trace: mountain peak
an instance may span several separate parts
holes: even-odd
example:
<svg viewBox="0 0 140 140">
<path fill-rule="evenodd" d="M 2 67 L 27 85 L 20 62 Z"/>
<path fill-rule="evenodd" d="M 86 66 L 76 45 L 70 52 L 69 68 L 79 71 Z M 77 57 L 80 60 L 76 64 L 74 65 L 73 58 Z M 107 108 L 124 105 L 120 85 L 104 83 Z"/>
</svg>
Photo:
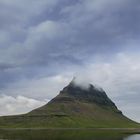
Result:
<svg viewBox="0 0 140 140">
<path fill-rule="evenodd" d="M 58 96 L 51 101 L 53 102 L 55 101 L 60 102 L 58 101 L 62 102 L 71 101 L 71 100 L 75 101 L 79 101 L 87 103 L 87 102 L 92 103 L 99 104 L 97 105 L 109 106 L 117 109 L 116 105 L 112 102 L 106 94 L 104 90 L 102 89 L 100 89 L 96 87 L 91 84 L 88 84 L 88 88 L 83 86 L 76 83 L 76 78 L 74 77 L 72 81 L 65 87 L 60 92 Z"/>
<path fill-rule="evenodd" d="M 104 92 L 104 90 L 100 87 L 96 85 L 92 85 L 92 84 L 86 81 L 82 80 L 81 79 L 74 76 L 72 80 L 68 85 L 67 87 L 78 87 L 82 89 L 83 90 L 93 90 L 91 89 L 97 90 L 101 92 Z"/>
</svg>

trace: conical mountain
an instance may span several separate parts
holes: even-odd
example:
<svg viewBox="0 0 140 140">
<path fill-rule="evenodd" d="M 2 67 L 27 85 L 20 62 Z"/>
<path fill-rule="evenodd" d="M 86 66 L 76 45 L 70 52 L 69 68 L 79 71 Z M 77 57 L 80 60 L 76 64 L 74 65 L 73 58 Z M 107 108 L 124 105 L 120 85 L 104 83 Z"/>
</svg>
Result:
<svg viewBox="0 0 140 140">
<path fill-rule="evenodd" d="M 103 107 L 107 109 L 109 109 L 116 113 L 122 114 L 122 112 L 118 110 L 115 104 L 110 100 L 106 94 L 102 89 L 98 89 L 94 86 L 90 84 L 89 84 L 88 88 L 86 87 L 87 88 L 75 84 L 75 81 L 71 81 L 69 85 L 64 88 L 60 93 L 47 104 L 44 106 L 35 110 L 31 111 L 28 115 L 48 115 L 46 116 L 53 115 L 60 116 L 65 114 L 67 116 L 79 114 L 80 115 L 84 113 L 84 112 L 83 108 L 80 108 L 80 105 L 84 104 L 85 105 L 89 104 L 98 106 Z M 56 105 L 55 109 L 51 107 L 54 106 Z M 92 109 L 94 110 L 93 111 L 98 111 L 96 110 Z M 91 111 L 89 112 L 90 114 L 91 112 Z M 86 114 L 87 116 L 87 113 Z"/>
<path fill-rule="evenodd" d="M 69 85 L 64 88 L 59 94 L 48 103 L 47 104 L 28 113 L 24 115 L 13 116 L 7 117 L 1 117 L 0 119 L 0 123 L 2 127 L 38 127 L 53 128 L 57 127 L 64 128 L 81 128 L 90 127 L 88 128 L 94 127 L 92 128 L 99 127 L 119 127 L 117 128 L 124 127 L 139 127 L 139 124 L 129 119 L 122 114 L 122 113 L 111 100 L 106 94 L 104 90 L 97 88 L 94 86 L 90 84 L 86 88 L 81 86 L 77 85 L 73 79 L 69 84 Z"/>
</svg>

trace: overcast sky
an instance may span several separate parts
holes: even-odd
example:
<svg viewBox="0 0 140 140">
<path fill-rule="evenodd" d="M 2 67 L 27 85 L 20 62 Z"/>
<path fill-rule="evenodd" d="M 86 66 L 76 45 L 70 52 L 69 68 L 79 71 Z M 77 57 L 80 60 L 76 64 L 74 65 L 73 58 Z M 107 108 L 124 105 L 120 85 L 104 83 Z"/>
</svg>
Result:
<svg viewBox="0 0 140 140">
<path fill-rule="evenodd" d="M 69 83 L 74 76 L 103 88 L 109 96 L 124 113 L 126 115 L 135 120 L 140 122 L 140 45 L 140 0 L 0 0 L 0 115 L 4 115 L 24 113 L 29 111 L 46 103 L 58 94 L 61 89 Z"/>
</svg>

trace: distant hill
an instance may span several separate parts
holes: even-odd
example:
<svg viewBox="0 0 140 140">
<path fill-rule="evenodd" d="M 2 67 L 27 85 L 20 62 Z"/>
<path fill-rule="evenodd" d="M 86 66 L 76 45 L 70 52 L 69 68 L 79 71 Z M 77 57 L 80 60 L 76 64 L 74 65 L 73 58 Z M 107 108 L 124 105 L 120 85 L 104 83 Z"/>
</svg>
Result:
<svg viewBox="0 0 140 140">
<path fill-rule="evenodd" d="M 16 127 L 27 128 L 80 128 L 100 128 L 98 127 L 104 128 L 102 127 L 109 128 L 123 128 L 140 127 L 140 125 L 137 123 L 131 120 L 125 116 L 123 114 L 111 100 L 102 89 L 99 89 L 94 86 L 90 83 L 88 88 L 84 88 L 78 85 L 76 85 L 74 81 L 72 81 L 54 98 L 48 103 L 47 104 L 28 113 L 23 115 L 10 116 L 0 117 L 0 127 L 13 127 L 18 128 Z"/>
</svg>

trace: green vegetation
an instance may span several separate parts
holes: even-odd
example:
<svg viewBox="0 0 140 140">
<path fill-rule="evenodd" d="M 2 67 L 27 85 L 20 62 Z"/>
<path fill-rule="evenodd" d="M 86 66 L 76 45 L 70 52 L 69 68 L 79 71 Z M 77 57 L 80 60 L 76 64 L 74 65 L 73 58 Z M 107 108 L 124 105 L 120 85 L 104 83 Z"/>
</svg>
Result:
<svg viewBox="0 0 140 140">
<path fill-rule="evenodd" d="M 127 137 L 129 135 L 126 135 L 120 132 L 112 131 L 106 131 L 88 130 L 38 130 L 33 130 L 27 129 L 29 130 L 0 130 L 0 139 L 5 139 L 24 140 L 22 139 L 31 140 L 46 140 L 44 139 L 51 140 L 72 140 L 70 139 L 77 140 L 91 140 L 95 139 L 102 140 L 122 140 L 122 139 Z"/>
</svg>

